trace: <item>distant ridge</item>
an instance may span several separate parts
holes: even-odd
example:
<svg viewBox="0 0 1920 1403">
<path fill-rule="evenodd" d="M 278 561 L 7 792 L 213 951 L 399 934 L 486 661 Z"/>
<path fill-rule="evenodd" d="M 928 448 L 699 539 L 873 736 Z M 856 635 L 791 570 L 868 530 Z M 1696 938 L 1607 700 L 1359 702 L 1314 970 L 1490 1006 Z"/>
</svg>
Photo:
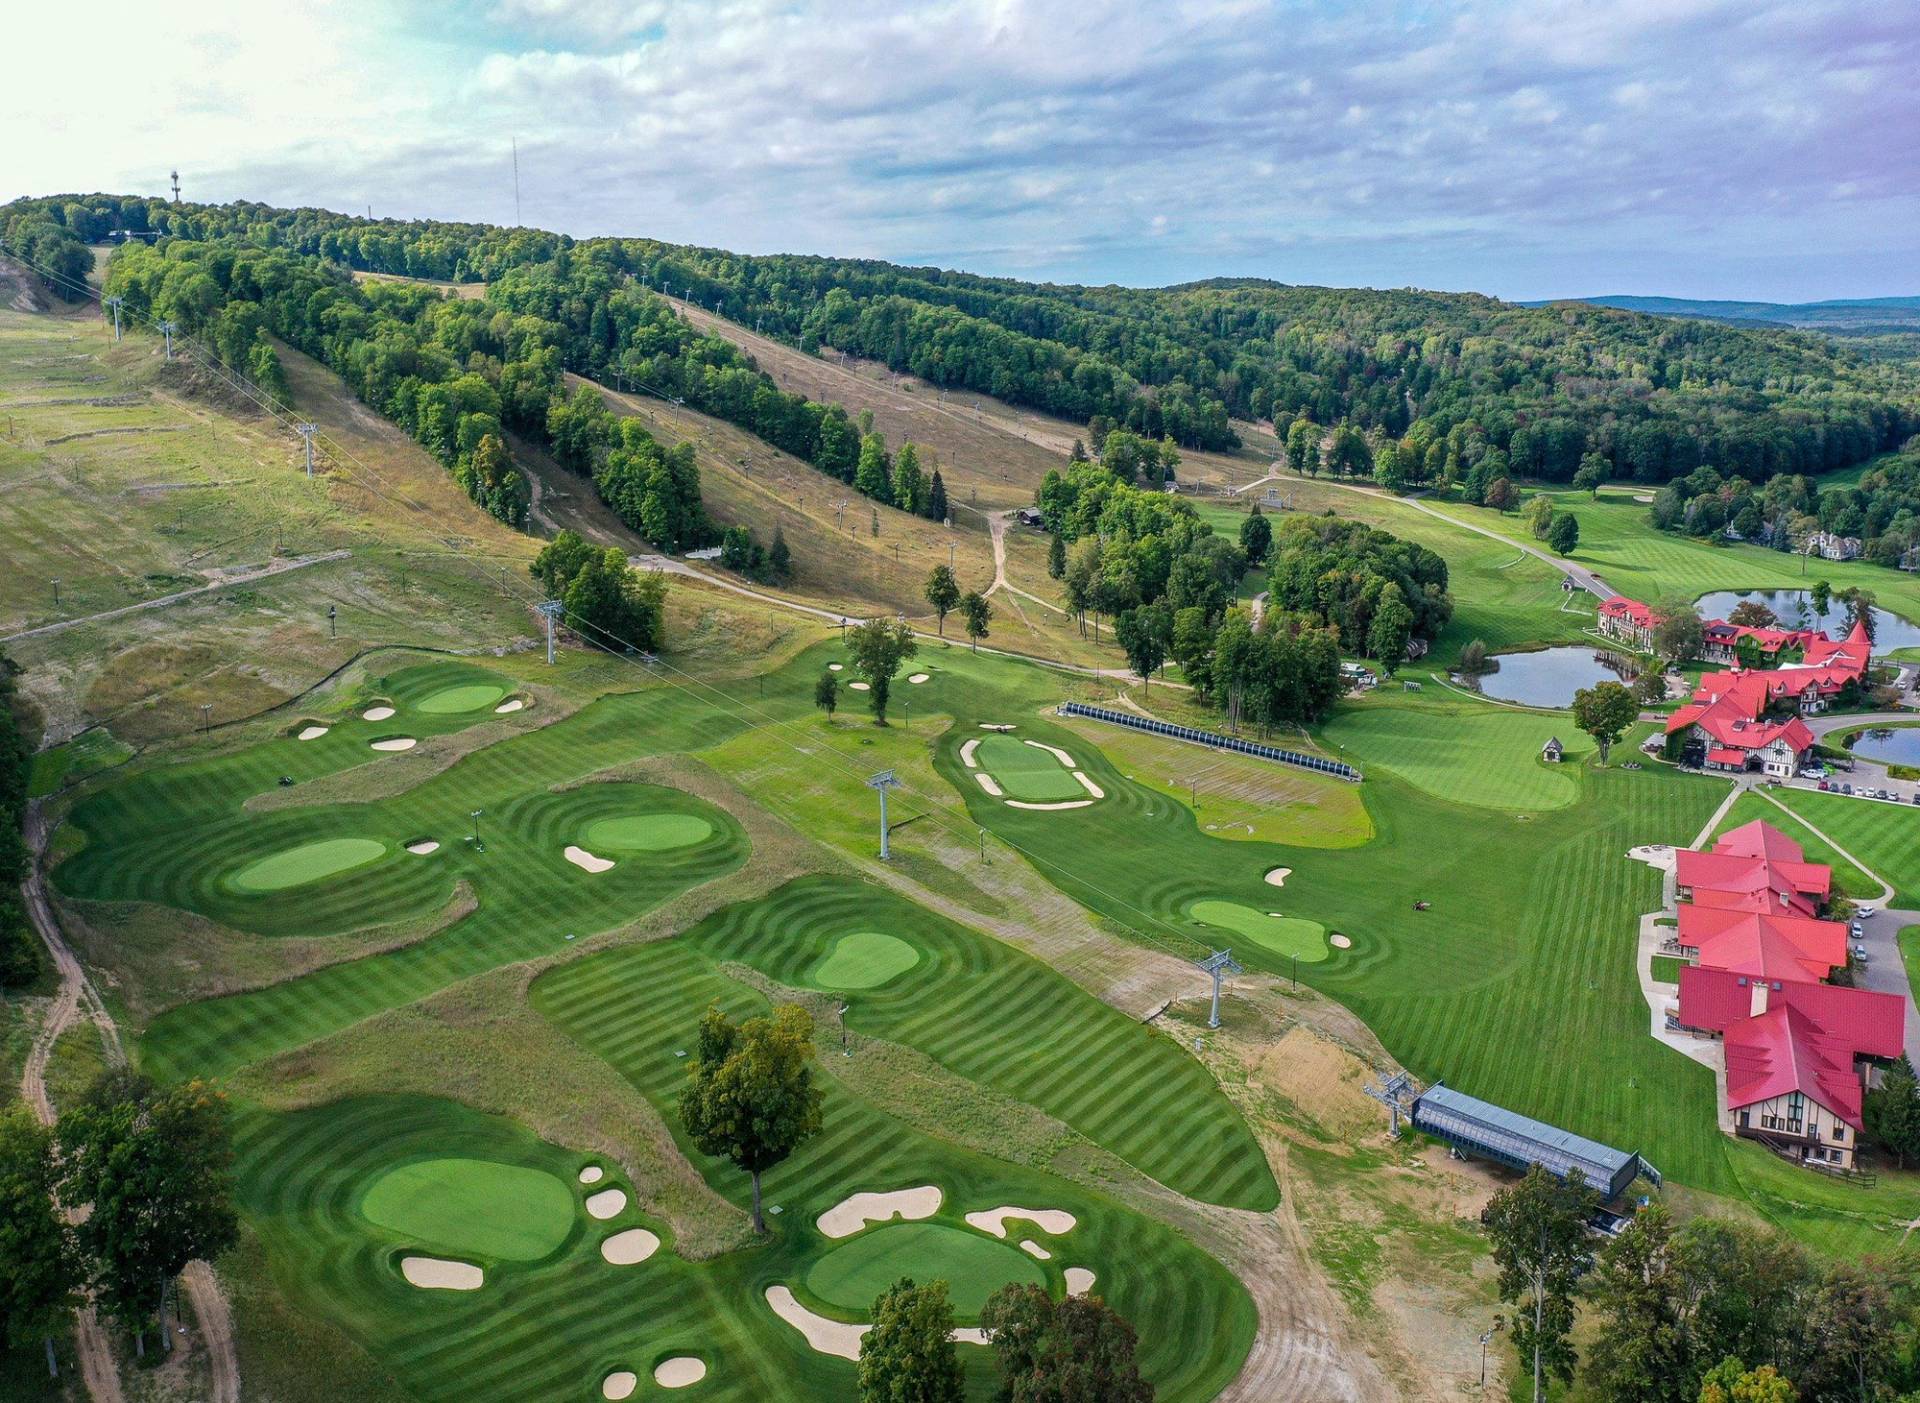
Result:
<svg viewBox="0 0 1920 1403">
<path fill-rule="evenodd" d="M 1558 302 L 1575 302 L 1661 316 L 1685 317 L 1737 323 L 1757 323 L 1840 332 L 1920 331 L 1920 296 L 1838 299 L 1792 304 L 1755 301 L 1716 300 L 1632 295 L 1604 295 L 1578 298 L 1543 299 L 1519 304 L 1532 307 L 1548 306 Z"/>
</svg>

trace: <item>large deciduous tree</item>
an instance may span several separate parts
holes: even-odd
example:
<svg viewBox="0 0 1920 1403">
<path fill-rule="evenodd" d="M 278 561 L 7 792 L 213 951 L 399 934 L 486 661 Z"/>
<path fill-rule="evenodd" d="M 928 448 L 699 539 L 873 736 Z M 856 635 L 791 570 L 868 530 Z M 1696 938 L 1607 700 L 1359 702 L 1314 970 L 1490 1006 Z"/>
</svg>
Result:
<svg viewBox="0 0 1920 1403">
<path fill-rule="evenodd" d="M 823 1094 L 814 1079 L 811 1015 L 795 1004 L 776 1005 L 772 1014 L 736 1024 L 718 1007 L 710 1007 L 699 1026 L 697 1052 L 679 1103 L 682 1122 L 692 1142 L 705 1153 L 725 1158 L 751 1175 L 753 1231 L 766 1234 L 761 1198 L 761 1176 L 821 1129 Z"/>
<path fill-rule="evenodd" d="M 1572 709 L 1575 724 L 1594 739 L 1599 748 L 1601 764 L 1606 764 L 1611 747 L 1639 717 L 1639 702 L 1631 690 L 1618 682 L 1607 681 L 1576 691 Z"/>
<path fill-rule="evenodd" d="M 37 1339 L 44 1343 L 50 1376 L 58 1374 L 52 1339 L 65 1329 L 83 1275 L 72 1232 L 59 1212 L 54 1194 L 58 1176 L 52 1130 L 41 1125 L 23 1103 L 0 1115 L 0 1332 L 9 1348 L 19 1348 Z"/>
<path fill-rule="evenodd" d="M 1591 1259 L 1586 1226 L 1599 1200 L 1576 1169 L 1564 1181 L 1535 1164 L 1520 1182 L 1496 1193 L 1486 1212 L 1501 1299 L 1516 1305 L 1512 1339 L 1532 1375 L 1532 1397 L 1536 1403 L 1543 1401 L 1549 1377 L 1571 1382 L 1578 1356 L 1570 1338 L 1574 1321 L 1574 1292 Z"/>
<path fill-rule="evenodd" d="M 1137 1337 L 1132 1326 L 1097 1297 L 1073 1296 L 1057 1303 L 1042 1286 L 1009 1284 L 996 1291 L 982 1308 L 981 1323 L 995 1354 L 1001 1376 L 1000 1399 L 1005 1403 L 1152 1403 L 1153 1387 L 1140 1376 L 1134 1359 Z"/>
<path fill-rule="evenodd" d="M 1700 615 L 1688 600 L 1676 597 L 1657 601 L 1652 607 L 1655 620 L 1652 631 L 1652 645 L 1656 654 L 1671 664 L 1681 664 L 1697 656 L 1704 645 L 1704 625 Z"/>
<path fill-rule="evenodd" d="M 91 1264 L 95 1293 L 142 1347 L 147 1324 L 158 1312 L 161 1337 L 170 1345 L 164 1301 L 172 1282 L 190 1261 L 215 1257 L 236 1241 L 238 1224 L 233 1202 L 231 1130 L 225 1096 L 199 1080 L 163 1089 L 135 1072 L 106 1073 L 60 1120 L 58 1127 L 62 1202 L 89 1210 L 76 1233 Z"/>
<path fill-rule="evenodd" d="M 886 713 L 892 681 L 905 661 L 917 652 L 917 644 L 909 627 L 902 621 L 874 618 L 851 630 L 848 636 L 848 648 L 856 669 L 868 684 L 869 703 L 877 725 L 886 726 Z"/>
<path fill-rule="evenodd" d="M 979 640 L 987 636 L 993 615 L 993 605 L 985 596 L 977 591 L 970 591 L 959 600 L 959 609 L 965 630 L 971 642 L 972 650 L 977 653 Z"/>
<path fill-rule="evenodd" d="M 944 620 L 960 600 L 961 592 L 952 569 L 946 565 L 942 564 L 932 567 L 922 594 L 936 612 L 939 633 L 944 638 Z"/>
<path fill-rule="evenodd" d="M 861 1340 L 857 1376 L 861 1403 L 960 1403 L 965 1394 L 964 1377 L 951 1337 L 953 1316 L 945 1280 L 918 1287 L 911 1278 L 902 1278 L 886 1289 L 874 1302 L 871 1328 Z"/>
</svg>

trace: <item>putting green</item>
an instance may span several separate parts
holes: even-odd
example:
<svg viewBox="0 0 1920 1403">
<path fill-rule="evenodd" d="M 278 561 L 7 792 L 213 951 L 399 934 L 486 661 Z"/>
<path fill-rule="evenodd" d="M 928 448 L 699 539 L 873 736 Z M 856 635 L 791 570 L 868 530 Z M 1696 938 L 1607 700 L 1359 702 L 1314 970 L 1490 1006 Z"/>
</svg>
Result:
<svg viewBox="0 0 1920 1403">
<path fill-rule="evenodd" d="M 1188 912 L 1191 918 L 1199 922 L 1245 936 L 1263 948 L 1284 957 L 1295 957 L 1304 962 L 1316 962 L 1326 959 L 1328 952 L 1324 927 L 1316 922 L 1299 918 L 1276 917 L 1236 903 L 1210 899 L 1194 903 Z"/>
<path fill-rule="evenodd" d="M 415 710 L 429 714 L 451 714 L 476 710 L 493 704 L 506 695 L 505 687 L 484 683 L 469 683 L 456 685 L 432 692 L 415 704 Z"/>
<path fill-rule="evenodd" d="M 893 1224 L 863 1234 L 820 1258 L 807 1272 L 805 1286 L 819 1300 L 844 1310 L 866 1314 L 882 1291 L 904 1275 L 918 1281 L 947 1280 L 955 1316 L 976 1319 L 988 1296 L 1007 1283 L 1044 1285 L 1047 1280 L 1037 1262 L 1013 1246 L 975 1232 L 934 1223 Z"/>
<path fill-rule="evenodd" d="M 370 862 L 386 853 L 386 845 L 376 840 L 360 838 L 339 838 L 308 843 L 260 858 L 239 869 L 230 879 L 231 885 L 242 892 L 267 893 L 318 880 Z"/>
<path fill-rule="evenodd" d="M 606 817 L 591 822 L 585 830 L 584 846 L 593 851 L 607 849 L 627 852 L 668 850 L 691 845 L 709 836 L 713 831 L 710 821 L 693 814 L 657 813 Z"/>
<path fill-rule="evenodd" d="M 578 1215 L 570 1189 L 554 1175 L 542 1171 L 491 1161 L 449 1157 L 417 1161 L 395 1167 L 373 1182 L 361 1201 L 360 1212 L 368 1220 L 434 1250 L 491 1259 L 532 1260 L 545 1256 L 565 1241 Z"/>
<path fill-rule="evenodd" d="M 1003 734 L 985 736 L 976 752 L 976 760 L 997 781 L 1008 797 L 1026 802 L 1051 802 L 1089 798 L 1089 794 L 1050 751 L 1026 744 L 1023 740 Z"/>
<path fill-rule="evenodd" d="M 820 987 L 839 990 L 868 989 L 883 985 L 919 962 L 919 953 L 912 945 L 891 935 L 869 931 L 858 931 L 840 937 L 827 955 L 809 975 L 810 982 Z"/>
</svg>

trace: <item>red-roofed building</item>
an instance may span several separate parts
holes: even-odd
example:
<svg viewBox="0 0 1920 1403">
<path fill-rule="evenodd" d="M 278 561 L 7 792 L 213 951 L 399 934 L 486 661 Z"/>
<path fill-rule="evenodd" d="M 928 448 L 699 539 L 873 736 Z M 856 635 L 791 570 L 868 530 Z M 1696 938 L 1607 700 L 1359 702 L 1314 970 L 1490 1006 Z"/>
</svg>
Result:
<svg viewBox="0 0 1920 1403">
<path fill-rule="evenodd" d="M 1780 720 L 1762 719 L 1773 699 L 1774 680 L 1806 669 L 1788 669 L 1776 672 L 1737 671 L 1704 675 L 1688 703 L 1671 713 L 1665 726 L 1668 737 L 1680 745 L 1683 757 L 1709 768 L 1736 771 L 1755 769 L 1778 778 L 1792 777 L 1816 743 L 1815 735 L 1798 716 Z"/>
<path fill-rule="evenodd" d="M 1706 661 L 1735 664 L 1740 661 L 1740 640 L 1751 639 L 1765 663 L 1775 663 L 1783 651 L 1804 650 L 1816 639 L 1825 642 L 1824 635 L 1812 630 L 1792 630 L 1742 625 L 1716 619 L 1704 623 L 1702 656 Z"/>
<path fill-rule="evenodd" d="M 1657 620 L 1649 606 L 1621 595 L 1615 595 L 1598 605 L 1597 621 L 1600 632 L 1640 650 L 1649 650 L 1652 645 L 1652 632 Z"/>
<path fill-rule="evenodd" d="M 1830 1170 L 1851 1170 L 1862 1125 L 1863 1061 L 1896 1058 L 1904 1048 L 1905 998 L 1824 982 L 1847 961 L 1846 927 L 1812 916 L 1831 890 L 1831 869 L 1804 861 L 1803 848 L 1771 825 L 1758 821 L 1728 831 L 1709 853 L 1683 850 L 1676 854 L 1676 886 L 1685 900 L 1678 908 L 1677 948 L 1698 962 L 1680 971 L 1677 1020 L 1683 1027 L 1723 1036 L 1727 1109 L 1735 1131 L 1803 1163 Z"/>
</svg>

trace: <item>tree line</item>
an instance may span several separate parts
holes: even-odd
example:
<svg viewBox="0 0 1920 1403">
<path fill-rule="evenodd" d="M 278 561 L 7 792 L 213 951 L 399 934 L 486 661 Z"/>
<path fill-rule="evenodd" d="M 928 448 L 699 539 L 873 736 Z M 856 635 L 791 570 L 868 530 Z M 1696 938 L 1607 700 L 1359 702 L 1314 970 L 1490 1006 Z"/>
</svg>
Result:
<svg viewBox="0 0 1920 1403">
<path fill-rule="evenodd" d="M 224 1094 L 197 1080 L 165 1088 L 130 1070 L 106 1072 L 48 1128 L 22 1103 L 0 1115 L 0 1325 L 11 1348 L 42 1344 L 50 1373 L 58 1374 L 53 1338 L 66 1334 L 74 1307 L 89 1295 L 112 1322 L 130 1334 L 140 1355 L 152 1330 L 166 1350 L 173 1348 L 168 1309 L 178 1275 L 190 1261 L 214 1258 L 237 1241 L 238 1222 L 233 1203 L 230 1115 Z"/>
<path fill-rule="evenodd" d="M 1703 1215 L 1678 1225 L 1662 1203 L 1641 1209 L 1617 1236 L 1598 1249 L 1589 1226 L 1599 1199 L 1576 1169 L 1563 1182 L 1536 1164 L 1522 1180 L 1496 1193 L 1484 1216 L 1503 1300 L 1513 1306 L 1512 1320 L 1503 1322 L 1537 1401 L 1554 1382 L 1579 1384 L 1579 1397 L 1610 1403 L 1783 1403 L 1795 1400 L 1893 1400 L 1920 1397 L 1920 1276 L 1903 1257 L 1819 1262 L 1791 1239 L 1769 1228 Z M 1589 1319 L 1576 1344 L 1576 1322 L 1583 1314 Z"/>
<path fill-rule="evenodd" d="M 0 987 L 12 989 L 29 986 L 40 978 L 44 969 L 39 938 L 33 929 L 21 891 L 21 884 L 28 877 L 33 857 L 24 834 L 30 784 L 31 750 L 21 715 L 16 682 L 17 666 L 0 651 Z"/>
</svg>

